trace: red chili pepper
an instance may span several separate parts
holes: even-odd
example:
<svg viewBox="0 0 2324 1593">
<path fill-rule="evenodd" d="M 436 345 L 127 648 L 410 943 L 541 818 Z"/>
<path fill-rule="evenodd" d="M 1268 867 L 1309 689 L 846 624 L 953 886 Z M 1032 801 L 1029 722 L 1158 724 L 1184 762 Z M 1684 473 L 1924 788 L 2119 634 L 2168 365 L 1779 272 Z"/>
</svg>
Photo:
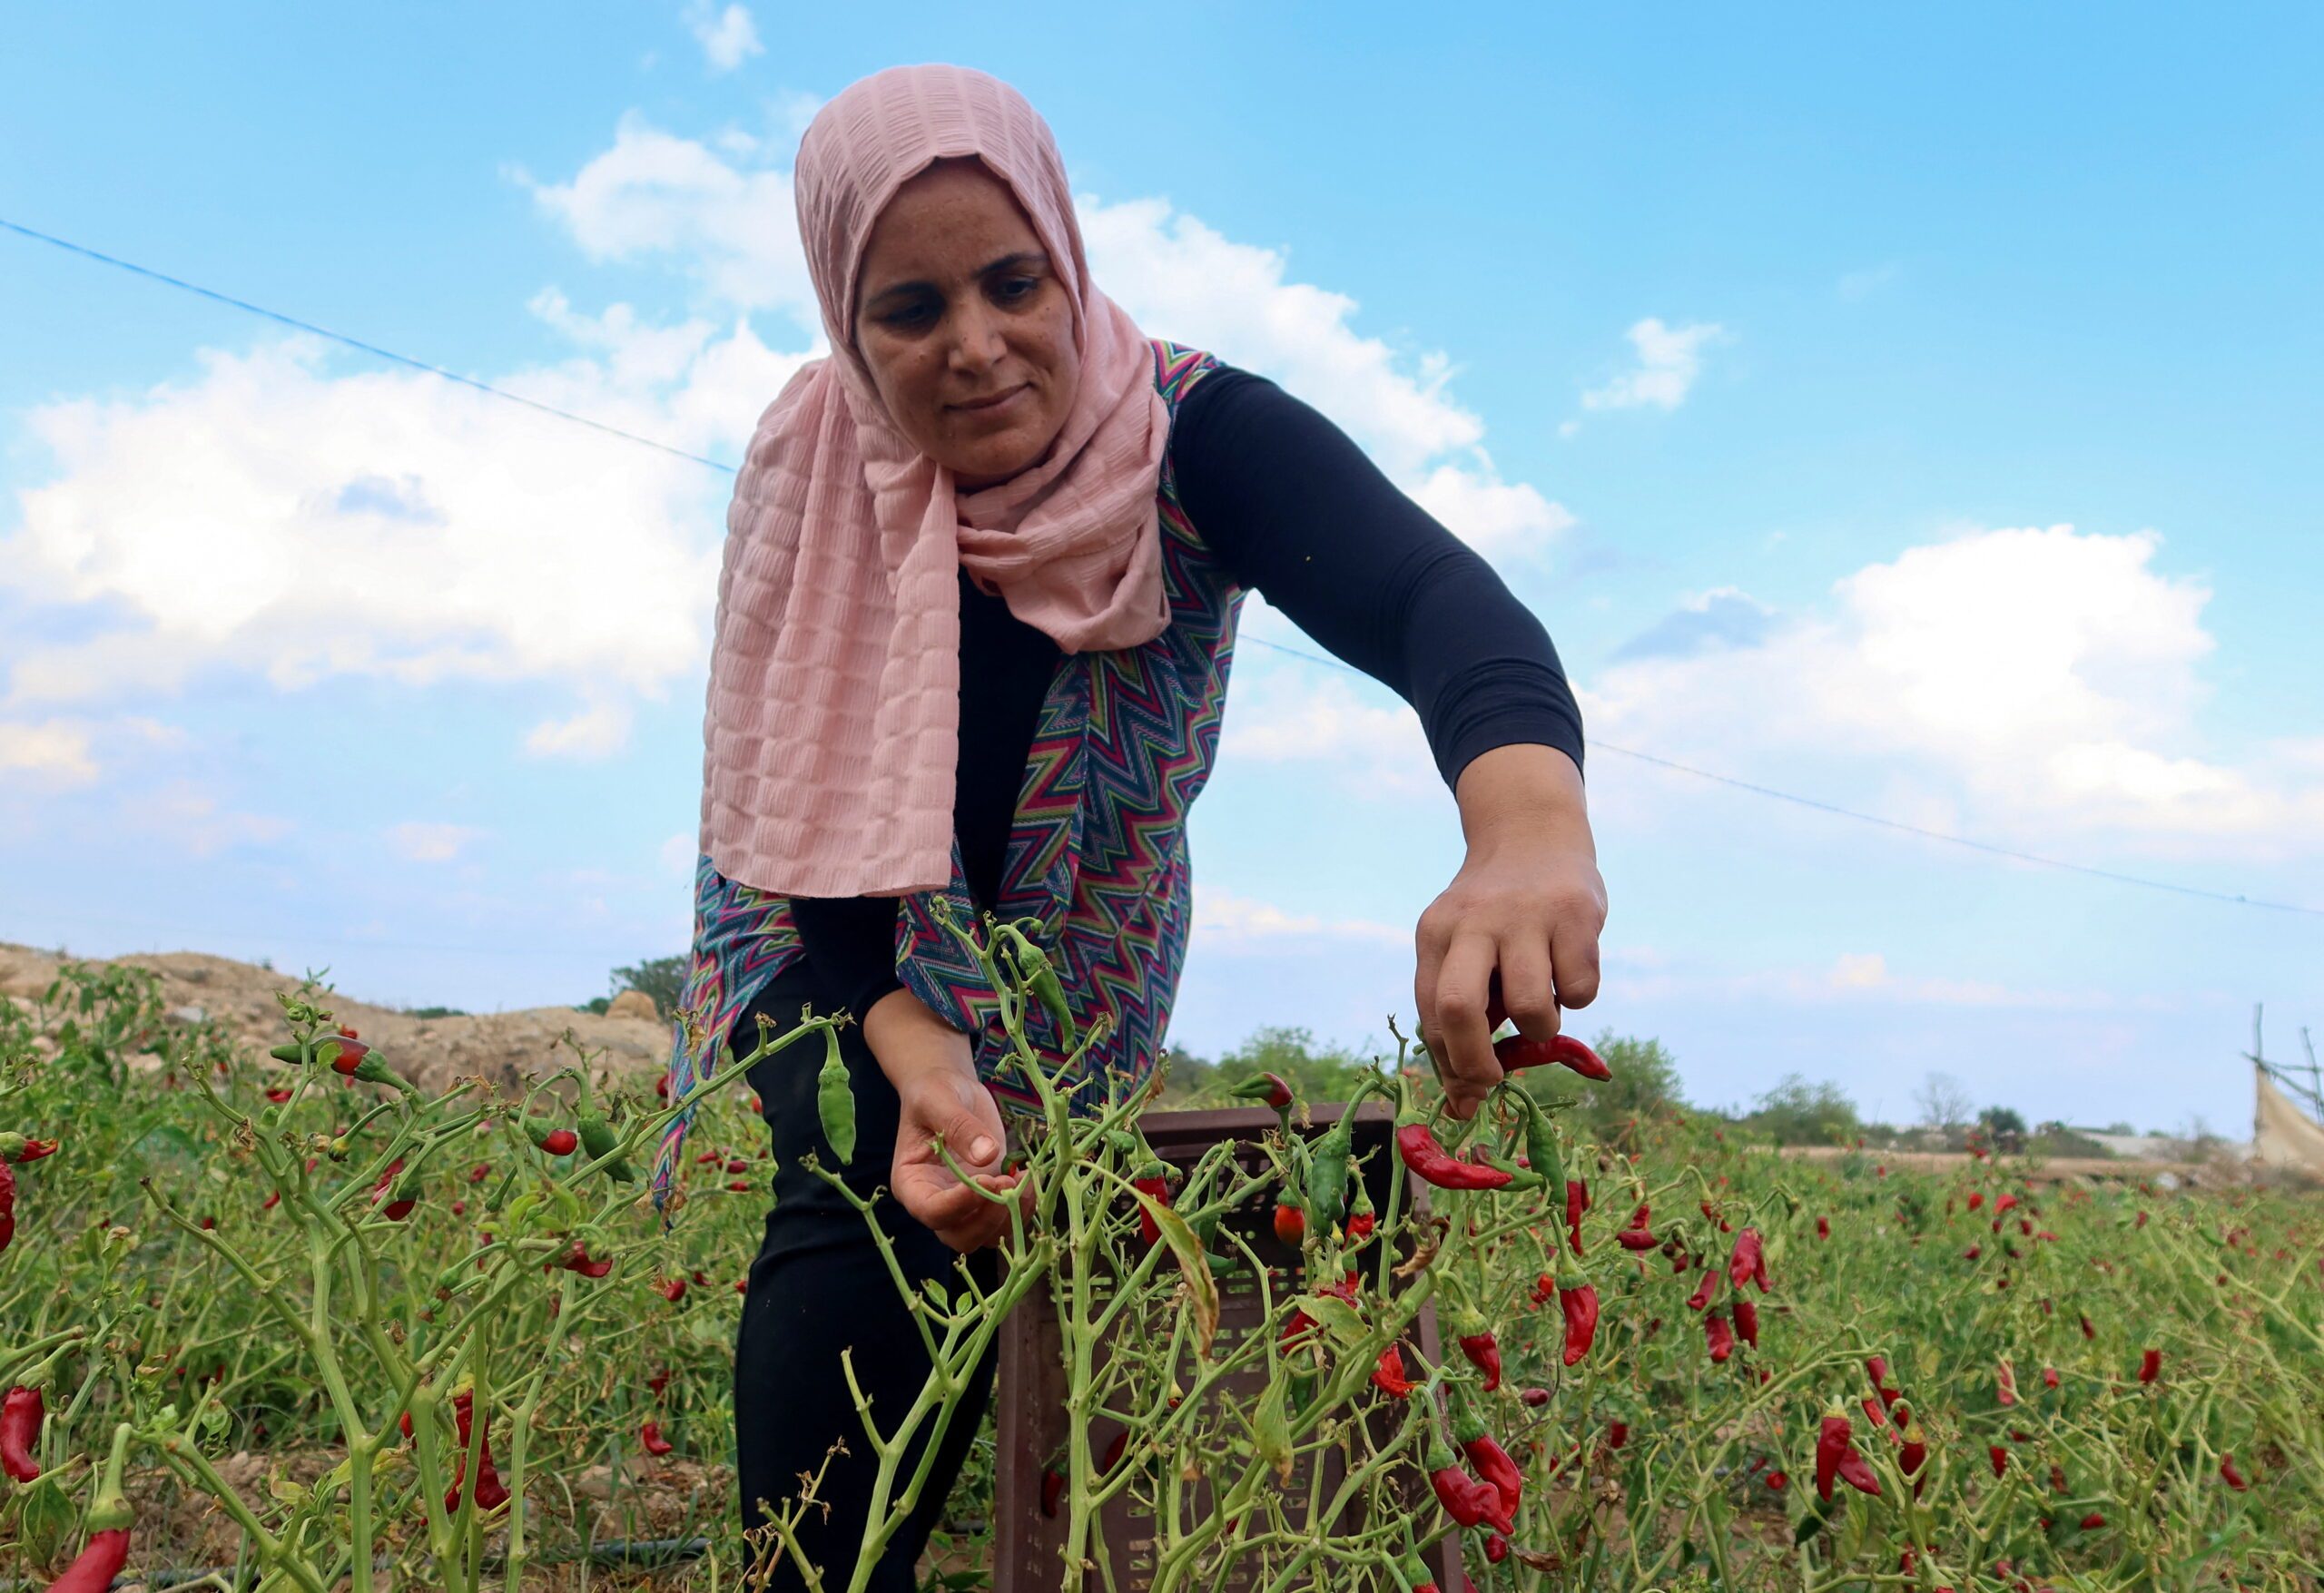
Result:
<svg viewBox="0 0 2324 1593">
<path fill-rule="evenodd" d="M 1275 1235 L 1285 1245 L 1295 1249 L 1301 1247 L 1305 1234 L 1305 1215 L 1301 1205 L 1287 1199 L 1279 1199 L 1273 1214 L 1273 1229 Z"/>
<path fill-rule="evenodd" d="M 1473 1401 L 1456 1384 L 1452 1394 L 1453 1439 L 1479 1476 L 1497 1491 L 1502 1517 L 1512 1521 L 1521 1503 L 1522 1481 L 1521 1470 L 1492 1435 Z"/>
<path fill-rule="evenodd" d="M 1778 1470 L 1768 1472 L 1764 1480 L 1766 1484 L 1770 1490 L 1780 1492 L 1787 1487 L 1788 1480 L 1786 1471 Z"/>
<path fill-rule="evenodd" d="M 1702 1311 L 1708 1306 L 1717 1292 L 1719 1274 L 1715 1267 L 1707 1265 L 1696 1291 L 1686 1303 L 1690 1310 Z"/>
<path fill-rule="evenodd" d="M 1539 1274 L 1535 1283 L 1529 1293 L 1530 1303 L 1536 1308 L 1545 1303 L 1556 1292 L 1556 1284 L 1552 1273 L 1545 1272 Z"/>
<path fill-rule="evenodd" d="M 2000 1445 L 1989 1446 L 1989 1460 L 1992 1470 L 1996 1478 L 2002 1477 L 2005 1471 L 2009 1452 Z"/>
<path fill-rule="evenodd" d="M 2056 1391 L 2060 1386 L 2060 1374 L 2054 1367 L 2044 1367 L 2043 1372 L 2043 1381 L 2046 1388 Z"/>
<path fill-rule="evenodd" d="M 1830 1226 L 1828 1218 L 1825 1216 L 1818 1216 L 1816 1224 L 1817 1234 L 1819 1240 L 1827 1240 L 1830 1236 Z"/>
<path fill-rule="evenodd" d="M 1505 1073 L 1544 1065 L 1564 1065 L 1584 1077 L 1600 1082 L 1612 1079 L 1611 1068 L 1589 1046 L 1570 1036 L 1560 1034 L 1546 1041 L 1534 1041 L 1519 1035 L 1505 1036 L 1492 1043 L 1496 1060 Z"/>
<path fill-rule="evenodd" d="M 649 1420 L 642 1424 L 640 1431 L 641 1443 L 648 1453 L 656 1456 L 665 1455 L 673 1451 L 675 1445 L 662 1436 L 657 1421 Z"/>
<path fill-rule="evenodd" d="M 2223 1453 L 2221 1460 L 2220 1473 L 2222 1479 L 2231 1490 L 2240 1492 L 2248 1489 L 2248 1482 L 2233 1463 L 2231 1453 Z"/>
<path fill-rule="evenodd" d="M 1573 1254 L 1581 1254 L 1582 1245 L 1580 1232 L 1581 1216 L 1590 1208 L 1590 1201 L 1586 1180 L 1568 1179 L 1566 1185 L 1566 1215 Z"/>
<path fill-rule="evenodd" d="M 1580 1362 L 1591 1348 L 1600 1316 L 1600 1303 L 1595 1286 L 1586 1282 L 1572 1287 L 1560 1286 L 1559 1296 L 1565 1324 L 1565 1340 L 1562 1353 L 1562 1364 L 1571 1367 Z"/>
<path fill-rule="evenodd" d="M 1653 1234 L 1649 1226 L 1649 1207 L 1642 1204 L 1633 1214 L 1630 1225 L 1617 1233 L 1616 1240 L 1623 1248 L 1635 1252 L 1642 1252 L 1657 1248 L 1661 1242 Z"/>
<path fill-rule="evenodd" d="M 0 1162 L 0 1254 L 6 1251 L 13 1240 L 15 1229 L 15 1205 L 16 1184 L 13 1170 L 5 1162 Z"/>
<path fill-rule="evenodd" d="M 1414 1385 L 1410 1382 L 1400 1344 L 1392 1344 L 1382 1352 L 1371 1380 L 1374 1384 L 1393 1398 L 1401 1399 L 1408 1398 Z"/>
<path fill-rule="evenodd" d="M 264 1092 L 267 1099 L 272 1104 L 282 1104 L 290 1101 L 292 1091 L 287 1087 L 269 1087 Z"/>
<path fill-rule="evenodd" d="M 560 1267 L 593 1279 L 602 1278 L 609 1273 L 613 1265 L 612 1258 L 594 1260 L 589 1257 L 584 1239 L 575 1238 L 565 1256 L 544 1264 L 543 1270 Z"/>
<path fill-rule="evenodd" d="M 1464 1354 L 1486 1376 L 1482 1387 L 1485 1391 L 1494 1391 L 1499 1387 L 1502 1375 L 1502 1364 L 1495 1334 L 1488 1328 L 1482 1331 L 1461 1335 L 1458 1342 Z"/>
<path fill-rule="evenodd" d="M 33 1455 L 45 1418 L 43 1395 L 38 1388 L 19 1386 L 10 1389 L 0 1404 L 0 1469 L 20 1484 L 33 1482 L 41 1475 L 41 1470 Z"/>
<path fill-rule="evenodd" d="M 2105 1524 L 2105 1517 L 2101 1513 L 2093 1511 L 2084 1516 L 2078 1524 L 2083 1530 L 2094 1530 L 2102 1529 Z"/>
<path fill-rule="evenodd" d="M 117 1528 L 93 1531 L 82 1552 L 62 1575 L 49 1585 L 49 1593 L 105 1593 L 126 1562 L 130 1534 L 126 1529 Z"/>
<path fill-rule="evenodd" d="M 1415 1117 L 1400 1123 L 1394 1133 L 1401 1160 L 1413 1175 L 1438 1187 L 1460 1189 L 1497 1189 L 1510 1183 L 1513 1175 L 1511 1172 L 1454 1158 L 1438 1143 L 1424 1121 Z"/>
<path fill-rule="evenodd" d="M 573 1129 L 560 1127 L 545 1133 L 535 1142 L 547 1153 L 555 1156 L 570 1155 L 578 1146 L 578 1136 Z"/>
<path fill-rule="evenodd" d="M 1054 1519 L 1068 1480 L 1064 1475 L 1053 1469 L 1044 1469 L 1041 1483 L 1040 1508 L 1045 1518 Z"/>
<path fill-rule="evenodd" d="M 456 1458 L 455 1474 L 444 1501 L 447 1513 L 455 1512 L 460 1508 L 462 1484 L 466 1470 L 466 1450 L 470 1441 L 473 1398 L 471 1391 L 463 1391 L 456 1394 L 453 1401 L 461 1451 Z M 485 1436 L 478 1440 L 478 1458 L 474 1500 L 480 1511 L 490 1512 L 507 1502 L 511 1495 L 499 1480 L 488 1450 L 488 1417 Z"/>
<path fill-rule="evenodd" d="M 1550 1402 L 1551 1396 L 1548 1389 L 1537 1386 L 1531 1386 L 1521 1391 L 1520 1397 L 1522 1403 L 1530 1409 L 1538 1409 L 1544 1407 Z"/>
<path fill-rule="evenodd" d="M 1827 1415 L 1822 1418 L 1815 1450 L 1815 1471 L 1817 1490 L 1820 1499 L 1829 1502 L 1833 1494 L 1833 1486 L 1841 1460 L 1852 1444 L 1852 1424 L 1846 1415 Z"/>
<path fill-rule="evenodd" d="M 1289 1108 L 1294 1098 L 1291 1087 L 1280 1076 L 1271 1072 L 1264 1072 L 1252 1078 L 1244 1080 L 1230 1088 L 1229 1093 L 1238 1098 L 1263 1101 L 1267 1106 L 1280 1112 Z"/>
<path fill-rule="evenodd" d="M 1768 1292 L 1769 1282 L 1760 1237 L 1755 1228 L 1746 1227 L 1738 1234 L 1728 1265 L 1728 1273 L 1734 1287 L 1739 1291 L 1747 1281 L 1754 1282 L 1762 1293 Z"/>
<path fill-rule="evenodd" d="M 1713 1310 L 1706 1315 L 1706 1332 L 1710 1360 L 1714 1362 L 1722 1362 L 1731 1355 L 1734 1348 L 1734 1336 L 1724 1312 Z"/>
<path fill-rule="evenodd" d="M 688 1287 L 687 1280 L 681 1276 L 673 1276 L 663 1280 L 656 1284 L 657 1289 L 669 1302 L 675 1303 L 682 1301 Z"/>
<path fill-rule="evenodd" d="M 1837 1470 L 1839 1479 L 1865 1494 L 1874 1497 L 1882 1496 L 1882 1487 L 1867 1462 L 1851 1442 L 1839 1460 Z"/>
<path fill-rule="evenodd" d="M 1133 1188 L 1149 1197 L 1158 1205 L 1167 1208 L 1171 1205 L 1167 1172 L 1157 1163 L 1151 1165 L 1131 1181 Z M 1149 1249 L 1160 1240 L 1160 1227 L 1142 1202 L 1138 1211 L 1142 1244 Z"/>
<path fill-rule="evenodd" d="M 2147 1349 L 2142 1353 L 2138 1380 L 2141 1383 L 2151 1383 L 2155 1381 L 2159 1373 L 2162 1359 L 2160 1350 Z"/>
<path fill-rule="evenodd" d="M 1731 1313 L 1736 1332 L 1744 1342 L 1756 1348 L 1758 1342 L 1758 1318 L 1755 1303 L 1738 1293 L 1731 1304 Z"/>
<path fill-rule="evenodd" d="M 1510 1550 L 1507 1539 L 1498 1531 L 1488 1534 L 1484 1549 L 1485 1556 L 1490 1563 L 1500 1564 L 1506 1560 Z"/>
<path fill-rule="evenodd" d="M 2004 1406 L 2013 1406 L 2017 1402 L 2013 1369 L 2006 1361 L 1998 1363 L 1996 1381 L 1998 1404 Z"/>
</svg>

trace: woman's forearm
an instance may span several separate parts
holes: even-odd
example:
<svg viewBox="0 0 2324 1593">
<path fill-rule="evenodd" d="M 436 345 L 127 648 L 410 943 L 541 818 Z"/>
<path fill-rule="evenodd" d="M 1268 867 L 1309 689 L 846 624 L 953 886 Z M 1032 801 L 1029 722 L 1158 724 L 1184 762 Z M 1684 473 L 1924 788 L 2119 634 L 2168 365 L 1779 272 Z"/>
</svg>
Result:
<svg viewBox="0 0 2324 1593">
<path fill-rule="evenodd" d="M 861 1019 L 866 1042 L 891 1083 L 901 1091 L 917 1073 L 934 1067 L 970 1071 L 974 1057 L 968 1035 L 947 1023 L 907 988 L 898 988 L 877 1000 Z"/>
</svg>

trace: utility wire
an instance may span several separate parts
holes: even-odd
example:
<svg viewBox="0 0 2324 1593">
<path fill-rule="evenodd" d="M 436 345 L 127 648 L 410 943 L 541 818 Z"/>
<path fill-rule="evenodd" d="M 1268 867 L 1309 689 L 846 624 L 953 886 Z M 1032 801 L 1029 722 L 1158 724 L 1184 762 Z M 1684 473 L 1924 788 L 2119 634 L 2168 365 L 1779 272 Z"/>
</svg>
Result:
<svg viewBox="0 0 2324 1593">
<path fill-rule="evenodd" d="M 101 252 L 0 218 L 0 227 L 85 257 L 352 348 L 375 356 L 654 449 L 734 475 L 736 467 L 560 408 L 265 308 Z"/>
<path fill-rule="evenodd" d="M 2324 910 L 2173 883 L 2038 855 L 1909 824 L 1707 771 L 1633 749 L 1593 740 L 1590 746 L 1713 782 L 1826 813 L 2007 859 L 2126 884 L 2230 904 L 2324 919 Z M 268 309 L 0 218 L 0 227 L 66 251 L 513 402 L 731 475 L 736 467 L 522 396 Z M 1363 674 L 1350 664 L 1253 636 L 1246 639 L 1312 663 Z"/>
<path fill-rule="evenodd" d="M 2008 859 L 2123 883 L 2227 903 L 2324 919 L 2324 910 L 2193 887 L 2106 870 L 2004 847 L 1950 833 L 1919 827 L 1700 769 L 1649 753 L 1591 738 L 1589 750 L 1609 752 L 1727 786 L 1844 818 Z M 1242 638 L 1313 663 L 1364 674 L 1343 663 L 1254 636 Z"/>
</svg>

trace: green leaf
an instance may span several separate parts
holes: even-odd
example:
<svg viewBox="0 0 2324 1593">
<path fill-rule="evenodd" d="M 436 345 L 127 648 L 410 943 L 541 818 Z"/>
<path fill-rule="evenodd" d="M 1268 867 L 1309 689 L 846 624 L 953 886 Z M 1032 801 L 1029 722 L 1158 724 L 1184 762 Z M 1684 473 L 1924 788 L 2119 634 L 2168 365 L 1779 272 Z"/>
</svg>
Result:
<svg viewBox="0 0 2324 1593">
<path fill-rule="evenodd" d="M 78 1506 L 67 1496 L 53 1472 L 44 1474 L 23 1490 L 17 1529 L 30 1565 L 44 1565 L 55 1559 L 78 1520 Z"/>
<path fill-rule="evenodd" d="M 1324 1329 L 1327 1334 L 1344 1347 L 1360 1342 L 1368 1336 L 1368 1330 L 1360 1314 L 1348 1303 L 1335 1296 L 1306 1295 L 1296 1300 L 1297 1307 Z"/>
<path fill-rule="evenodd" d="M 1271 1379 L 1254 1416 L 1257 1459 L 1273 1467 L 1279 1483 L 1288 1485 L 1293 1469 L 1292 1450 L 1288 1428 L 1287 1403 L 1289 1379 L 1278 1369 Z"/>
</svg>

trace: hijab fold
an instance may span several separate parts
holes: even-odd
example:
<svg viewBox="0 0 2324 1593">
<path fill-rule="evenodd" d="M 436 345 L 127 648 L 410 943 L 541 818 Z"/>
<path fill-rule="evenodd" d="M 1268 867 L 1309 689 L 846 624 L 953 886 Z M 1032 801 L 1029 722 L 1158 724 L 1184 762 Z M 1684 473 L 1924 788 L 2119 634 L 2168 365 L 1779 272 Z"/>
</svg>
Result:
<svg viewBox="0 0 2324 1593">
<path fill-rule="evenodd" d="M 1048 125 L 1016 90 L 973 68 L 931 64 L 887 69 L 853 84 L 821 110 L 803 138 L 793 174 L 800 231 L 832 353 L 800 369 L 760 418 L 728 510 L 705 722 L 701 849 L 724 877 L 776 895 L 908 895 L 950 883 L 960 696 L 960 572 L 1070 653 L 1129 648 L 1155 638 L 1169 622 L 1156 497 L 1170 425 L 1147 339 L 1129 315 L 1092 284 L 1061 159 Z M 1047 456 L 1009 480 L 970 493 L 898 432 L 853 342 L 852 310 L 865 249 L 877 217 L 900 186 L 940 157 L 974 155 L 1012 190 L 1070 297 L 1080 372 L 1076 401 Z"/>
</svg>

